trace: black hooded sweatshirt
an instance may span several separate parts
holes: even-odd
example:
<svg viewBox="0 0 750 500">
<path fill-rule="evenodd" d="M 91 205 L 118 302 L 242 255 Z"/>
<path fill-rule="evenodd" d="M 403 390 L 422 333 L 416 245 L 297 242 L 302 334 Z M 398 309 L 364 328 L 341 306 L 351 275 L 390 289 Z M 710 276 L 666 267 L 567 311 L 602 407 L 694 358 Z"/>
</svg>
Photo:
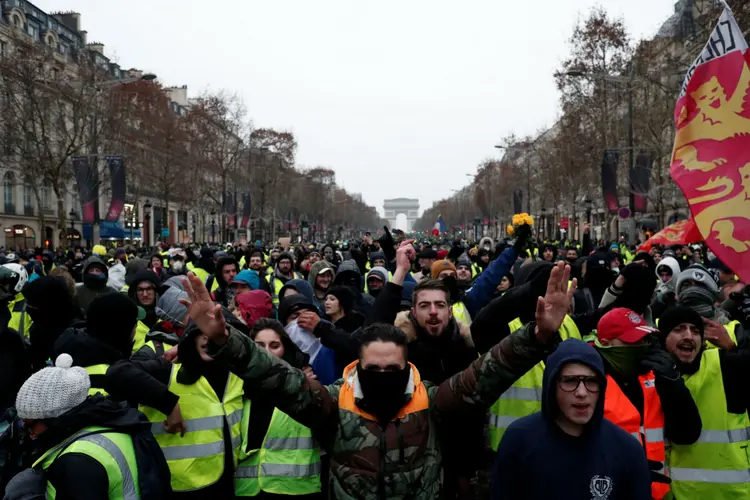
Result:
<svg viewBox="0 0 750 500">
<path fill-rule="evenodd" d="M 140 491 L 140 498 L 151 500 L 159 498 L 168 498 L 171 490 L 169 469 L 159 446 L 151 433 L 151 425 L 143 414 L 121 403 L 115 402 L 100 395 L 96 395 L 88 398 L 81 404 L 57 418 L 50 420 L 48 429 L 34 442 L 36 449 L 33 458 L 37 458 L 46 451 L 85 427 L 98 426 L 113 428 L 119 432 L 131 435 L 136 453 Z M 87 455 L 76 453 L 68 453 L 58 458 L 46 472 L 46 479 L 56 488 L 56 498 L 60 500 L 99 500 L 109 498 L 109 485 L 108 476 L 103 466 Z"/>
<path fill-rule="evenodd" d="M 542 411 L 514 421 L 507 429 L 499 445 L 493 470 L 491 499 L 496 500 L 514 500 L 523 498 L 529 500 L 577 500 L 593 498 L 612 500 L 651 500 L 651 481 L 649 467 L 642 447 L 628 433 L 604 418 L 604 396 L 606 389 L 606 379 L 601 358 L 590 345 L 575 339 L 570 339 L 561 343 L 548 358 L 543 378 Z M 600 390 L 594 414 L 581 435 L 577 437 L 565 433 L 555 422 L 560 410 L 556 400 L 558 375 L 563 366 L 571 361 L 585 364 L 595 371 L 600 380 Z"/>
<path fill-rule="evenodd" d="M 27 310 L 33 322 L 29 333 L 31 345 L 29 350 L 33 371 L 44 368 L 48 359 L 53 359 L 51 356 L 53 345 L 62 332 L 72 324 L 79 311 L 74 305 L 66 284 L 62 278 L 51 276 L 45 276 L 36 280 L 25 287 L 23 292 L 28 304 Z"/>
</svg>

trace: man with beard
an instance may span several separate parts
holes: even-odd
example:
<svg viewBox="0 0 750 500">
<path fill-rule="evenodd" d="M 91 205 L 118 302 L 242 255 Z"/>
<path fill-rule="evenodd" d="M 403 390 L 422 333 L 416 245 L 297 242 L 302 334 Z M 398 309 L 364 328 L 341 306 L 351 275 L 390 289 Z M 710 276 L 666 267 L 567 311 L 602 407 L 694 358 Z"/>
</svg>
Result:
<svg viewBox="0 0 750 500">
<path fill-rule="evenodd" d="M 335 271 L 330 263 L 326 261 L 320 261 L 311 265 L 308 277 L 308 281 L 312 287 L 314 292 L 313 299 L 313 303 L 320 311 L 324 311 L 324 305 L 326 292 L 333 282 L 335 275 Z"/>
<path fill-rule="evenodd" d="M 228 286 L 240 271 L 239 266 L 235 258 L 231 256 L 219 258 L 216 265 L 218 272 L 214 275 L 210 276 L 207 282 L 207 287 L 212 294 L 215 301 L 227 308 L 232 299 L 231 291 Z"/>
<path fill-rule="evenodd" d="M 607 383 L 604 412 L 604 417 L 638 438 L 657 474 L 665 474 L 664 465 L 666 459 L 665 439 L 673 444 L 690 445 L 696 442 L 701 432 L 701 420 L 698 410 L 675 365 L 666 352 L 657 346 L 649 344 L 650 336 L 657 331 L 649 327 L 644 319 L 632 310 L 624 308 L 614 308 L 604 315 L 598 323 L 598 336 L 594 347 L 603 359 Z M 664 497 L 670 489 L 663 476 L 652 483 L 652 497 L 658 500 Z"/>
<path fill-rule="evenodd" d="M 571 293 L 566 292 L 569 270 L 558 266 L 552 275 L 546 296 L 539 299 L 535 324 L 525 327 L 437 387 L 422 381 L 418 368 L 407 362 L 408 347 L 404 334 L 392 325 L 370 325 L 363 333 L 359 359 L 345 369 L 343 379 L 325 387 L 256 346 L 248 337 L 228 327 L 200 281 L 191 276 L 190 313 L 199 329 L 193 336 L 208 336 L 207 355 L 242 378 L 249 389 L 259 390 L 283 411 L 319 435 L 322 447 L 332 451 L 331 496 L 338 498 L 409 498 L 423 500 L 439 498 L 441 491 L 441 455 L 465 462 L 466 456 L 451 453 L 450 447 L 441 454 L 440 429 L 460 440 L 464 431 L 475 428 L 462 419 L 467 414 L 482 417 L 487 405 L 505 391 L 511 382 L 529 366 L 548 354 L 558 342 L 556 333 L 569 306 Z M 450 315 L 446 291 L 425 288 L 415 292 L 421 315 L 431 316 L 438 307 L 441 318 Z M 409 254 L 402 254 L 397 271 L 403 280 L 410 267 Z M 464 424 L 450 427 L 455 421 Z"/>
<path fill-rule="evenodd" d="M 83 282 L 76 285 L 76 294 L 75 298 L 77 307 L 85 314 L 91 302 L 98 296 L 110 293 L 116 292 L 115 290 L 107 286 L 108 276 L 108 269 L 104 261 L 96 255 L 93 255 L 85 261 L 83 268 Z"/>
<path fill-rule="evenodd" d="M 256 272 L 260 274 L 263 270 L 264 258 L 263 253 L 259 250 L 255 250 L 250 253 L 247 268 Z"/>
<path fill-rule="evenodd" d="M 429 247 L 416 255 L 419 272 L 413 274 L 413 278 L 418 283 L 426 279 L 429 279 L 431 275 L 431 269 L 432 265 L 437 259 L 437 252 L 430 247 Z"/>
<path fill-rule="evenodd" d="M 747 433 L 750 423 L 748 412 L 750 408 L 750 386 L 746 383 L 750 376 L 750 350 L 736 346 L 727 334 L 718 339 L 719 350 L 705 345 L 704 319 L 699 313 L 690 308 L 678 305 L 666 311 L 660 319 L 661 340 L 674 361 L 697 405 L 702 422 L 702 431 L 696 443 L 687 445 L 672 444 L 668 464 L 672 481 L 671 489 L 677 499 L 727 498 L 750 498 L 750 481 L 746 451 L 750 445 Z"/>
<path fill-rule="evenodd" d="M 460 290 L 465 292 L 472 286 L 473 278 L 472 261 L 467 257 L 462 255 L 458 260 L 456 264 L 456 276 L 458 284 Z"/>
<path fill-rule="evenodd" d="M 573 246 L 568 246 L 566 249 L 565 259 L 571 266 L 575 264 L 575 263 L 579 257 L 577 248 Z"/>
<path fill-rule="evenodd" d="M 279 293 L 285 284 L 292 279 L 303 279 L 302 276 L 294 271 L 294 258 L 289 252 L 280 253 L 276 261 L 274 272 L 267 276 L 267 281 L 272 292 L 272 296 L 274 307 L 278 307 L 279 303 Z"/>
</svg>

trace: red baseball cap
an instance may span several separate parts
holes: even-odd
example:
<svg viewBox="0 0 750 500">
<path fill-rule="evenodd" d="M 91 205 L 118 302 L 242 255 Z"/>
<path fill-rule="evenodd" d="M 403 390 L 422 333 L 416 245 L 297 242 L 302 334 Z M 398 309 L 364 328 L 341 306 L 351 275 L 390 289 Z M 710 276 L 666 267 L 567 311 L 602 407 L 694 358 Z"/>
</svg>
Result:
<svg viewBox="0 0 750 500">
<path fill-rule="evenodd" d="M 608 340 L 618 339 L 626 343 L 634 343 L 640 341 L 647 335 L 658 332 L 658 330 L 649 326 L 642 316 L 631 310 L 626 308 L 614 308 L 601 317 L 597 327 L 597 335 L 599 339 Z"/>
</svg>

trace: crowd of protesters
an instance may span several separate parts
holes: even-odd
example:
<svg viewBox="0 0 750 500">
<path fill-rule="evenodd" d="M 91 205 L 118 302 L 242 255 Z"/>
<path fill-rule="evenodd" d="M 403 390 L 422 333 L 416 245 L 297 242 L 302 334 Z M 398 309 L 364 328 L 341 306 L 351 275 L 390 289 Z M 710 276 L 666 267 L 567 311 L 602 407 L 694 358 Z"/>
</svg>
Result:
<svg viewBox="0 0 750 500">
<path fill-rule="evenodd" d="M 592 243 L 586 227 L 582 241 L 534 241 L 526 225 L 510 240 L 472 242 L 386 231 L 380 237 L 316 244 L 301 241 L 288 249 L 277 245 L 162 245 L 149 249 L 132 247 L 0 252 L 0 492 L 6 499 L 121 499 L 283 497 L 354 499 L 514 499 L 681 500 L 750 498 L 750 383 L 750 288 L 702 244 L 650 248 L 647 253 L 624 241 Z"/>
</svg>

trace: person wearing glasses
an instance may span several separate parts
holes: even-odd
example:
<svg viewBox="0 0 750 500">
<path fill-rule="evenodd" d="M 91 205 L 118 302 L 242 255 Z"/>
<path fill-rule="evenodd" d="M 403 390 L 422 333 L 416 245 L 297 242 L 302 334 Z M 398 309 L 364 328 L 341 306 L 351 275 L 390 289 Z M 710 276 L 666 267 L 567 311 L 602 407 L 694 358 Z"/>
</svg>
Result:
<svg viewBox="0 0 750 500">
<path fill-rule="evenodd" d="M 493 470 L 491 498 L 495 500 L 508 499 L 549 500 L 596 498 L 603 500 L 648 500 L 652 498 L 649 466 L 641 445 L 620 427 L 604 418 L 605 395 L 608 390 L 608 382 L 602 358 L 593 347 L 578 339 L 567 339 L 548 357 L 543 377 L 542 410 L 514 421 L 508 426 L 499 445 Z"/>
</svg>

